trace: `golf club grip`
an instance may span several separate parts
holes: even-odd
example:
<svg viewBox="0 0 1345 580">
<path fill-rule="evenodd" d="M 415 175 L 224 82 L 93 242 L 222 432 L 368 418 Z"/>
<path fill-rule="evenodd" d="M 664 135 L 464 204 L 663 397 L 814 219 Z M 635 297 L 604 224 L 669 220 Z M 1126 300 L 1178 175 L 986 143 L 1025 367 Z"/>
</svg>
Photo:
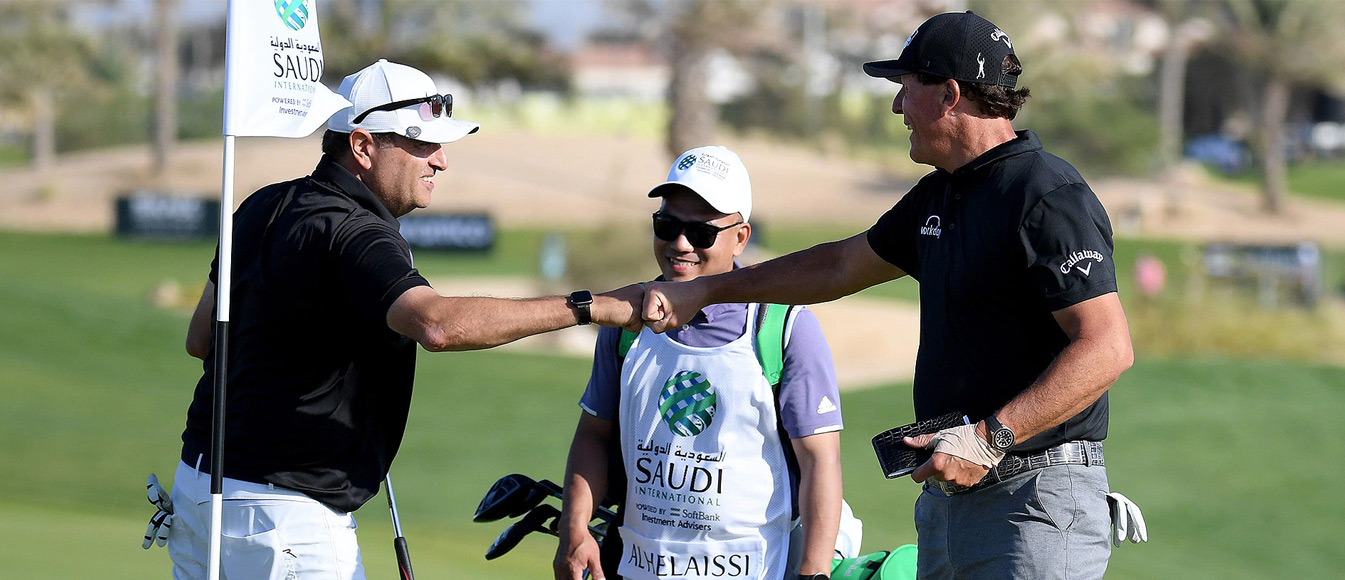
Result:
<svg viewBox="0 0 1345 580">
<path fill-rule="evenodd" d="M 414 576 L 409 556 L 406 539 L 399 536 L 394 539 L 394 546 L 399 568 L 399 578 L 402 580 L 414 580 Z"/>
</svg>

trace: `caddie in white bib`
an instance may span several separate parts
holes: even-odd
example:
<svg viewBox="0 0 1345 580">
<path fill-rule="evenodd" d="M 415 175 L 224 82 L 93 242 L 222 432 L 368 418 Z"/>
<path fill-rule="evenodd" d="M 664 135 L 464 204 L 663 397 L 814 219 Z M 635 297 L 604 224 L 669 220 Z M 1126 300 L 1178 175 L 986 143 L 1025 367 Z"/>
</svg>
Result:
<svg viewBox="0 0 1345 580">
<path fill-rule="evenodd" d="M 622 430 L 622 452 L 628 479 L 625 523 L 620 532 L 625 545 L 618 573 L 631 580 L 700 579 L 781 579 L 787 562 L 792 500 L 788 483 L 779 486 L 778 479 L 790 477 L 780 436 L 774 395 L 754 351 L 750 330 L 729 344 L 712 348 L 691 347 L 647 330 L 638 336 L 624 359 L 619 414 Z M 757 305 L 750 306 L 746 320 L 755 320 Z"/>
</svg>

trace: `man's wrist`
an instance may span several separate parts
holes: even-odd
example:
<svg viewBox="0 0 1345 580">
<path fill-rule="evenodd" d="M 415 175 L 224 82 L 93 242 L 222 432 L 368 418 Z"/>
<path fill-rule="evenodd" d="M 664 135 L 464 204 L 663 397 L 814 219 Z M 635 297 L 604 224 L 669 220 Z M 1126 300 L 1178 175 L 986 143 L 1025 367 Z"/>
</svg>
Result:
<svg viewBox="0 0 1345 580">
<path fill-rule="evenodd" d="M 985 427 L 984 439 L 991 448 L 1002 453 L 1006 453 L 1017 443 L 1014 431 L 1003 424 L 996 418 L 994 412 L 986 417 L 983 423 Z"/>
<path fill-rule="evenodd" d="M 592 307 L 594 300 L 593 294 L 587 290 L 577 290 L 566 297 L 567 304 L 576 310 L 577 321 L 578 325 L 586 325 L 592 323 Z"/>
</svg>

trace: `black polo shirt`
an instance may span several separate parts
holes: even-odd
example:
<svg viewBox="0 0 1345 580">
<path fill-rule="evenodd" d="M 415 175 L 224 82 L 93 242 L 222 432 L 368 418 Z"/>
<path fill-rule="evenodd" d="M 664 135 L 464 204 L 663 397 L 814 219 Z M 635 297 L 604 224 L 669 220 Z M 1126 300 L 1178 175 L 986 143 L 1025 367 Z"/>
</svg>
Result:
<svg viewBox="0 0 1345 580">
<path fill-rule="evenodd" d="M 298 490 L 340 511 L 353 511 L 376 493 L 402 440 L 412 391 L 416 344 L 387 327 L 387 309 L 406 289 L 429 284 L 413 267 L 409 247 L 399 233 L 398 222 L 366 186 L 338 164 L 324 157 L 310 177 L 264 187 L 246 199 L 235 213 L 224 474 L 228 477 Z M 202 468 L 209 472 L 215 343 L 213 339 L 187 417 L 182 459 L 192 466 L 203 453 Z M 212 264 L 210 280 L 217 283 L 217 264 Z"/>
<path fill-rule="evenodd" d="M 1024 131 L 1015 139 L 994 148 L 952 173 L 939 169 L 925 176 L 867 232 L 867 239 L 876 253 L 920 282 L 920 342 L 915 374 L 914 399 L 916 415 L 920 420 L 959 410 L 976 421 L 994 412 L 1033 383 L 1069 342 L 1051 312 L 1116 290 L 1112 230 L 1103 206 L 1076 170 L 1065 161 L 1044 151 L 1035 133 Z M 1032 451 L 1070 440 L 1102 440 L 1107 434 L 1108 403 L 1106 395 L 1069 420 L 1019 445 L 1019 451 Z"/>
</svg>

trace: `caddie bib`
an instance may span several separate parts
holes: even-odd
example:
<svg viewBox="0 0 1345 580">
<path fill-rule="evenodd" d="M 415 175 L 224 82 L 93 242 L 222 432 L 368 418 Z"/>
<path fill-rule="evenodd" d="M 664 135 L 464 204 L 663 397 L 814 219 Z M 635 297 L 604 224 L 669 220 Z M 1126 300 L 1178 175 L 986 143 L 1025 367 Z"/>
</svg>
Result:
<svg viewBox="0 0 1345 580">
<path fill-rule="evenodd" d="M 746 333 L 727 345 L 711 348 L 691 347 L 647 330 L 638 335 L 622 363 L 619 414 L 622 436 L 622 454 L 628 479 L 624 524 L 620 531 L 624 544 L 619 573 L 630 580 L 703 579 L 780 580 L 786 568 L 792 501 L 785 454 L 779 434 L 775 397 L 754 352 L 750 324 Z M 746 320 L 755 320 L 757 305 L 748 307 Z"/>
</svg>

